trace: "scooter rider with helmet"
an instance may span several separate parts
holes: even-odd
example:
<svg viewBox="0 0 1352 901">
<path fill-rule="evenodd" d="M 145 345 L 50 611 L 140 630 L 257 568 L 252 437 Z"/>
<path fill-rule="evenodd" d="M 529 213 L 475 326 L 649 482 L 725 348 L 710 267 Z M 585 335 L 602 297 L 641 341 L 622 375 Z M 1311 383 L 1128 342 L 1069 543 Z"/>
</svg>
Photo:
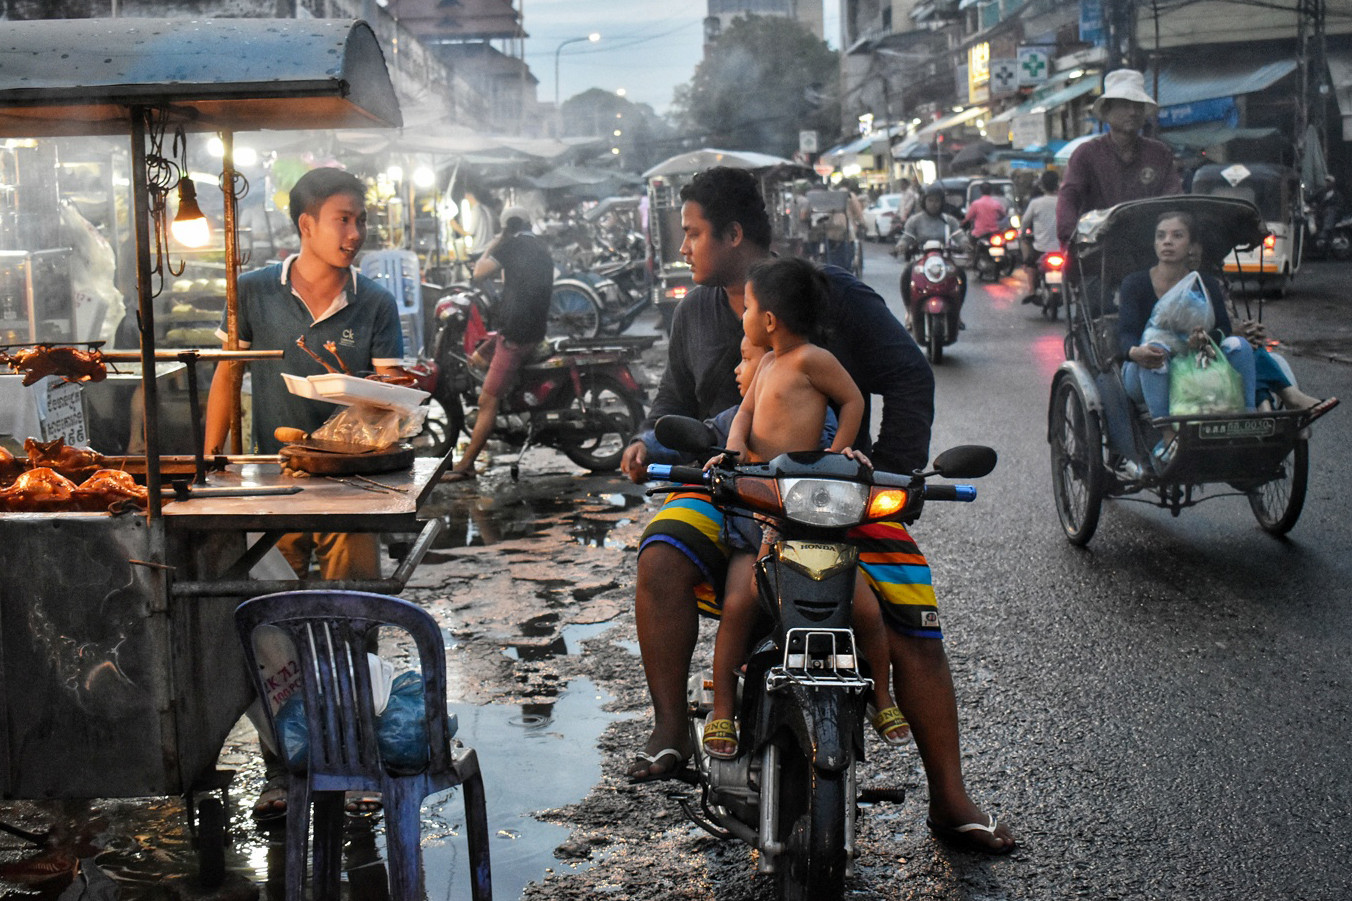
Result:
<svg viewBox="0 0 1352 901">
<path fill-rule="evenodd" d="M 943 212 L 944 198 L 943 188 L 933 184 L 924 190 L 922 208 L 907 219 L 901 236 L 891 254 L 909 260 L 913 253 L 921 249 L 930 241 L 937 241 L 946 246 L 953 237 L 965 243 L 970 240 L 956 217 Z M 908 267 L 907 274 L 901 280 L 901 290 L 908 320 L 910 315 L 910 280 Z M 958 305 L 960 309 L 967 290 L 966 274 L 959 265 L 957 272 L 959 287 Z"/>
</svg>

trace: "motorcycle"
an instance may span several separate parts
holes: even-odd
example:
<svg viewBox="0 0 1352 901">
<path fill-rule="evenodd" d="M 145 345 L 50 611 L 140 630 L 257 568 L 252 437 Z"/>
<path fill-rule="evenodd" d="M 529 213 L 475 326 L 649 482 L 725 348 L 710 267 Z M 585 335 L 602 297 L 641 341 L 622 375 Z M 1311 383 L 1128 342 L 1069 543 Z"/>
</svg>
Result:
<svg viewBox="0 0 1352 901">
<path fill-rule="evenodd" d="M 707 472 L 694 467 L 650 465 L 649 478 L 679 483 L 648 492 L 703 490 L 726 516 L 754 514 L 771 518 L 781 535 L 770 554 L 756 562 L 755 577 L 762 608 L 769 616 L 769 631 L 755 640 L 740 682 L 738 709 L 740 728 L 738 757 L 729 761 L 711 757 L 702 749 L 704 719 L 712 707 L 712 673 L 695 673 L 689 688 L 688 720 L 696 769 L 684 777 L 699 789 L 698 805 L 692 796 L 680 801 L 689 819 L 720 840 L 739 839 L 758 850 L 758 872 L 774 875 L 780 901 L 835 901 L 843 896 L 845 879 L 854 873 L 857 803 L 870 798 L 858 790 L 857 765 L 863 760 L 867 702 L 872 685 L 850 624 L 859 550 L 847 534 L 857 525 L 888 520 L 914 520 L 928 500 L 972 501 L 977 491 L 967 484 L 928 485 L 929 477 L 978 478 L 994 469 L 997 454 L 990 448 L 964 445 L 939 455 L 931 471 L 902 475 L 876 471 L 838 454 L 814 452 L 784 454 L 764 464 L 721 463 Z M 669 416 L 657 421 L 657 439 L 668 446 L 695 454 L 717 453 L 711 430 L 698 420 Z M 899 789 L 872 793 L 874 800 L 899 800 Z"/>
<path fill-rule="evenodd" d="M 966 233 L 959 232 L 946 242 L 931 240 L 924 244 L 919 258 L 903 272 L 903 296 L 908 298 L 908 317 L 909 327 L 916 342 L 925 349 L 932 365 L 941 363 L 945 346 L 956 342 L 961 326 L 961 312 L 963 289 L 960 269 L 953 260 L 954 241 L 962 241 Z"/>
<path fill-rule="evenodd" d="M 576 464 L 594 472 L 616 470 L 627 443 L 645 417 L 644 394 L 629 364 L 657 339 L 649 336 L 622 339 L 554 339 L 543 343 L 533 358 L 524 366 L 512 388 L 501 398 L 493 433 L 496 438 L 520 447 L 521 453 L 535 444 L 555 447 Z M 442 454 L 450 450 L 460 432 L 471 433 L 477 413 L 477 399 L 488 370 L 479 364 L 475 352 L 490 344 L 491 302 L 484 292 L 472 286 L 456 286 L 436 303 L 432 353 L 435 375 L 427 381 L 434 401 L 445 411 L 444 421 L 430 416 L 430 451 Z M 514 479 L 520 474 L 517 462 L 510 467 Z"/>
<path fill-rule="evenodd" d="M 1019 260 L 1018 245 L 1018 227 L 1007 227 L 1000 230 L 972 239 L 976 248 L 975 261 L 978 277 L 986 281 L 994 282 L 1012 273 Z"/>
<path fill-rule="evenodd" d="M 1044 316 L 1052 320 L 1057 320 L 1062 302 L 1062 289 L 1067 256 L 1059 249 L 1042 253 L 1038 257 L 1036 265 L 1031 270 L 1033 275 L 1032 294 L 1028 302 L 1037 302 Z"/>
<path fill-rule="evenodd" d="M 1310 249 L 1312 257 L 1319 259 L 1329 258 L 1342 261 L 1352 259 L 1352 214 L 1340 216 L 1326 237 L 1323 231 L 1319 213 L 1313 208 L 1307 208 L 1306 215 L 1307 245 Z"/>
<path fill-rule="evenodd" d="M 635 236 L 638 246 L 631 240 L 625 249 L 612 247 L 598 238 L 596 243 L 604 249 L 587 269 L 576 269 L 556 279 L 553 286 L 549 316 L 549 335 L 590 338 L 600 335 L 618 335 L 626 331 L 641 314 L 652 306 L 652 293 L 648 286 L 646 249 L 641 236 Z"/>
</svg>

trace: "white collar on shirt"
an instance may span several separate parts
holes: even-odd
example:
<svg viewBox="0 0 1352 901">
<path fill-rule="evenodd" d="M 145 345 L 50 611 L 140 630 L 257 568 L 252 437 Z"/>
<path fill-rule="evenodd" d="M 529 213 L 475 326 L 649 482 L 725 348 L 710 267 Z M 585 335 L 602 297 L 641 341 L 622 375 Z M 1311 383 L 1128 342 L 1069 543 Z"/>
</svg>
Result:
<svg viewBox="0 0 1352 901">
<path fill-rule="evenodd" d="M 348 292 L 354 285 L 354 278 L 348 278 L 344 286 L 332 300 L 323 313 L 314 318 L 313 322 L 318 323 L 336 314 L 348 305 Z M 298 258 L 299 254 L 291 254 L 282 263 L 280 278 L 280 283 L 289 288 L 289 271 L 292 264 Z M 299 296 L 292 287 L 290 292 L 300 300 Z"/>
</svg>

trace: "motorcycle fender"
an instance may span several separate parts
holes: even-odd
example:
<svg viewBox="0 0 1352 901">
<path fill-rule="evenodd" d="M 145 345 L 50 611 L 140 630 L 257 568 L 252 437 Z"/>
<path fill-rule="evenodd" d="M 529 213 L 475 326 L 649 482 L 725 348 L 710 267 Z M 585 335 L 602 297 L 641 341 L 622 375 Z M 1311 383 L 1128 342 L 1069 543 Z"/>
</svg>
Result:
<svg viewBox="0 0 1352 901">
<path fill-rule="evenodd" d="M 819 687 L 797 682 L 787 683 L 776 695 L 766 699 L 769 706 L 769 721 L 762 735 L 773 736 L 783 729 L 793 736 L 803 754 L 820 770 L 828 772 L 842 771 L 856 756 L 846 753 L 853 747 L 862 748 L 862 702 L 838 687 Z"/>
<path fill-rule="evenodd" d="M 941 296 L 926 298 L 925 307 L 925 312 L 931 314 L 942 314 L 946 312 L 947 307 L 947 303 L 945 298 Z"/>
</svg>

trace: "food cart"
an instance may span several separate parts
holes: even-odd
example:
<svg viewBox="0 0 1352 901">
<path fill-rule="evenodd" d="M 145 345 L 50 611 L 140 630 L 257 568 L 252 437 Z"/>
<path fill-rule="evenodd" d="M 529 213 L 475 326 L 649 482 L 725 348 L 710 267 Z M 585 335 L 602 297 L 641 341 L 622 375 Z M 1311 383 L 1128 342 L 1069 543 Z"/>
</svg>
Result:
<svg viewBox="0 0 1352 901">
<path fill-rule="evenodd" d="M 194 815 L 193 793 L 225 785 L 214 766 L 225 738 L 253 698 L 250 679 L 233 636 L 233 610 L 247 596 L 300 587 L 299 582 L 251 580 L 248 572 L 284 533 L 304 530 L 420 533 L 390 579 L 307 585 L 398 593 L 434 537 L 440 521 L 418 522 L 418 509 L 447 461 L 423 458 L 374 480 L 289 479 L 275 458 L 232 455 L 190 464 L 188 476 L 171 486 L 159 441 L 156 363 L 179 361 L 193 374 L 201 361 L 260 358 L 269 352 L 156 349 L 153 317 L 165 186 L 156 187 L 153 169 L 166 131 L 215 132 L 222 138 L 228 323 L 234 338 L 239 256 L 234 238 L 233 135 L 238 130 L 398 126 L 401 116 L 379 44 L 366 23 L 329 20 L 112 20 L 6 22 L 6 41 L 0 49 L 0 140 L 95 134 L 129 134 L 141 342 L 139 352 L 145 404 L 145 511 L 0 513 L 5 578 L 0 585 L 0 795 L 9 799 L 132 797 L 183 794 L 198 835 L 203 874 L 222 865 L 223 823 L 216 799 L 204 800 Z"/>
</svg>

